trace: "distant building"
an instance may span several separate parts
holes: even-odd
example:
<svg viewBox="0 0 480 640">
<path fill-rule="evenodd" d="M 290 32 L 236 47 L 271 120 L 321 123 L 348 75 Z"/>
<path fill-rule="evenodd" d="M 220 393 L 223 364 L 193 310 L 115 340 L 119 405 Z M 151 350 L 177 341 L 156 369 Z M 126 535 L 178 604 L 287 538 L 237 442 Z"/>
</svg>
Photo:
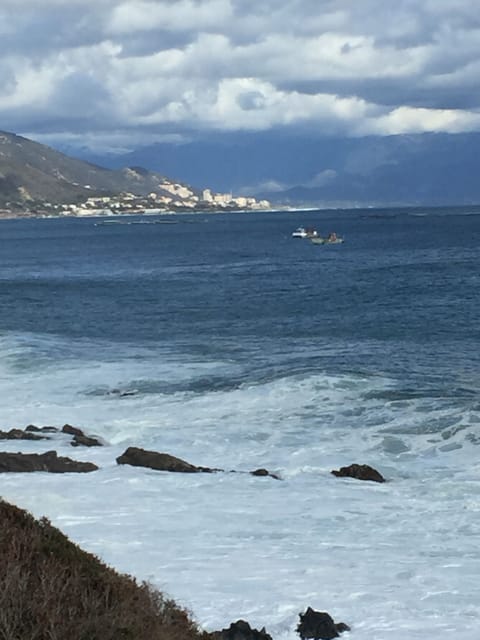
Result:
<svg viewBox="0 0 480 640">
<path fill-rule="evenodd" d="M 247 198 L 245 197 L 240 196 L 233 199 L 233 201 L 238 207 L 243 208 L 247 207 L 248 201 L 247 203 Z"/>
<path fill-rule="evenodd" d="M 224 205 L 230 203 L 232 200 L 232 194 L 225 193 L 225 194 L 218 193 L 213 196 L 213 201 L 217 204 Z"/>
<path fill-rule="evenodd" d="M 184 199 L 189 198 L 193 195 L 192 191 L 183 185 L 176 183 L 177 184 L 165 183 L 161 185 L 162 189 L 168 192 L 177 197 Z"/>
</svg>

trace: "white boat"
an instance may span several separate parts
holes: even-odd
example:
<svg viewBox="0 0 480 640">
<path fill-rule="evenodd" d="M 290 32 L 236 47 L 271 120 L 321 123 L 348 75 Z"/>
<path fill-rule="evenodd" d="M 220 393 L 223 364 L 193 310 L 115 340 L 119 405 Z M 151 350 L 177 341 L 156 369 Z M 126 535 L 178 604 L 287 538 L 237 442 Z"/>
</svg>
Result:
<svg viewBox="0 0 480 640">
<path fill-rule="evenodd" d="M 303 227 L 299 227 L 292 233 L 292 237 L 297 238 L 313 238 L 318 237 L 318 232 L 314 229 L 306 229 Z"/>
<path fill-rule="evenodd" d="M 305 229 L 303 227 L 299 227 L 292 233 L 292 237 L 297 238 L 303 238 L 307 237 L 307 233 Z"/>
</svg>

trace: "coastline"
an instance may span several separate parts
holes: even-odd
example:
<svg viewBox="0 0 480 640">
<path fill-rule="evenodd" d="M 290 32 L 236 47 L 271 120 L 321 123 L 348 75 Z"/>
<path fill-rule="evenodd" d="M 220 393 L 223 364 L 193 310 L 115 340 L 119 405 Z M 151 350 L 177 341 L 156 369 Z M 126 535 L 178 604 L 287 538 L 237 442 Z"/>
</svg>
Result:
<svg viewBox="0 0 480 640">
<path fill-rule="evenodd" d="M 61 219 L 80 218 L 84 219 L 93 218 L 114 218 L 148 216 L 170 216 L 193 215 L 219 215 L 233 213 L 251 214 L 258 213 L 268 213 L 292 211 L 315 211 L 318 209 L 292 209 L 279 207 L 268 209 L 197 209 L 191 209 L 187 208 L 175 210 L 168 210 L 152 209 L 133 211 L 114 211 L 105 209 L 101 210 L 94 210 L 87 213 L 53 213 L 46 211 L 0 211 L 0 220 L 25 219 Z"/>
<path fill-rule="evenodd" d="M 57 449 L 58 455 L 96 464 L 100 469 L 90 474 L 2 474 L 2 496 L 39 517 L 46 516 L 72 540 L 116 569 L 150 582 L 193 611 L 203 629 L 221 629 L 239 617 L 268 630 L 276 640 L 294 640 L 299 611 L 308 606 L 328 611 L 353 626 L 356 640 L 388 635 L 390 640 L 403 640 L 413 627 L 430 638 L 453 628 L 464 638 L 475 638 L 476 616 L 467 616 L 479 600 L 479 563 L 475 554 L 478 435 L 476 321 L 480 301 L 473 293 L 478 272 L 479 216 L 432 215 L 423 218 L 393 211 L 380 215 L 363 212 L 325 215 L 327 225 L 352 238 L 342 251 L 321 252 L 289 238 L 298 223 L 321 223 L 322 214 L 290 213 L 243 217 L 201 217 L 177 218 L 178 226 L 94 227 L 99 218 L 83 222 L 14 222 L 2 224 L 2 315 L 0 345 L 1 426 L 61 425 L 68 421 L 112 444 L 107 447 L 73 448 L 70 442 L 4 443 L 2 450 L 40 452 Z M 245 471 L 266 467 L 284 478 L 283 482 L 244 474 L 167 474 L 114 464 L 129 445 L 164 452 L 200 465 Z M 332 477 L 330 471 L 356 461 L 377 467 L 390 482 L 372 485 Z M 175 221 L 175 216 L 157 217 L 159 223 Z M 156 222 L 154 217 L 135 218 L 140 222 Z M 136 219 L 115 218 L 123 224 Z"/>
</svg>

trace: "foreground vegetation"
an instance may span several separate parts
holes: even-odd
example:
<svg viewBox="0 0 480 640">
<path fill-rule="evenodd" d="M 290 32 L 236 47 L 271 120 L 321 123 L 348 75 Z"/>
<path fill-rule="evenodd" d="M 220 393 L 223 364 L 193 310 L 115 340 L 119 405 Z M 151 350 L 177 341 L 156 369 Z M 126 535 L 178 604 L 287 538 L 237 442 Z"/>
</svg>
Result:
<svg viewBox="0 0 480 640">
<path fill-rule="evenodd" d="M 46 519 L 36 520 L 31 515 L 15 506 L 0 500 L 0 640 L 198 640 L 209 635 L 199 631 L 187 612 L 146 583 L 139 584 L 133 577 L 119 574 L 99 561 L 95 556 L 80 549 Z"/>
</svg>

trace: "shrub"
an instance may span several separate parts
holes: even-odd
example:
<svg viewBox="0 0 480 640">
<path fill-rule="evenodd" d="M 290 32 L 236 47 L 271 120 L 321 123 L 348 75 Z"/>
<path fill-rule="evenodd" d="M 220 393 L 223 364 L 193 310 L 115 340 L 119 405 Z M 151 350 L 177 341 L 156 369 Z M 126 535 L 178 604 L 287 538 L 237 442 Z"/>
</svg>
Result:
<svg viewBox="0 0 480 640">
<path fill-rule="evenodd" d="M 15 506 L 0 500 L 0 640 L 199 640 L 208 636 L 199 631 L 187 612 L 146 583 L 138 583 L 133 577 L 118 573 L 101 562 L 97 557 L 80 549 L 46 519 L 36 520 L 31 515 Z"/>
</svg>

